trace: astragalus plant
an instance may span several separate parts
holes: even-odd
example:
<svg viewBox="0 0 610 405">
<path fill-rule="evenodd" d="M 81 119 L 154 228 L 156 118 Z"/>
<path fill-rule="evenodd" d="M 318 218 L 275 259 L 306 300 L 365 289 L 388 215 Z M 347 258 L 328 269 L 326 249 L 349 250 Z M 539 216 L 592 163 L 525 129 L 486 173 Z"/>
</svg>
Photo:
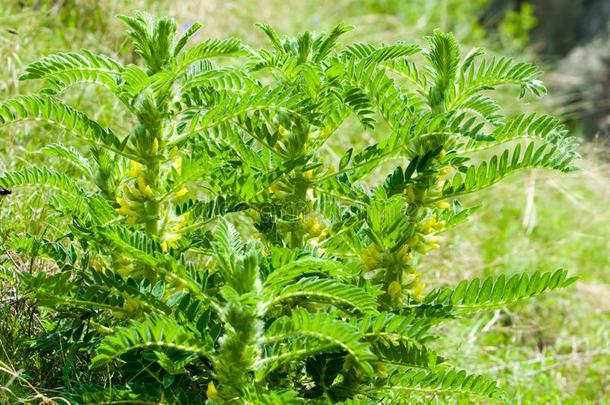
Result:
<svg viewBox="0 0 610 405">
<path fill-rule="evenodd" d="M 437 395 L 469 394 L 501 399 L 503 390 L 491 379 L 456 369 L 426 345 L 435 338 L 435 325 L 479 311 L 498 308 L 572 283 L 563 270 L 462 281 L 456 287 L 425 291 L 432 276 L 417 270 L 427 252 L 439 247 L 439 233 L 466 220 L 474 209 L 462 206 L 456 198 L 485 189 L 515 171 L 537 167 L 569 172 L 577 155 L 560 121 L 542 114 L 527 114 L 505 117 L 491 90 L 500 85 L 517 85 L 523 95 L 544 93 L 538 68 L 504 58 L 485 58 L 480 48 L 463 55 L 452 34 L 436 32 L 427 38 L 427 49 L 408 43 L 374 46 L 363 42 L 339 48 L 336 40 L 351 28 L 340 24 L 327 34 L 306 32 L 293 39 L 281 38 L 269 25 L 260 26 L 273 44 L 270 49 L 252 49 L 236 39 L 208 39 L 187 47 L 200 25 L 194 25 L 178 37 L 173 20 L 138 14 L 121 18 L 142 65 L 128 65 L 88 50 L 50 55 L 28 66 L 21 79 L 40 80 L 44 90 L 0 103 L 0 123 L 4 126 L 25 121 L 43 121 L 65 129 L 70 145 L 48 144 L 42 151 L 73 166 L 70 171 L 38 166 L 1 174 L 0 186 L 14 192 L 8 197 L 15 205 L 28 187 L 46 187 L 61 235 L 53 239 L 12 238 L 12 245 L 24 255 L 37 254 L 55 264 L 52 270 L 21 274 L 22 289 L 42 310 L 48 331 L 32 342 L 32 351 L 59 353 L 64 360 L 54 388 L 75 403 L 382 403 L 409 403 Z M 105 86 L 133 116 L 131 132 L 113 131 L 114 122 L 99 123 L 62 100 L 62 94 L 82 82 Z M 349 141 L 366 132 L 378 142 L 359 149 L 350 147 Z M 362 130 L 352 130 L 358 120 Z"/>
</svg>

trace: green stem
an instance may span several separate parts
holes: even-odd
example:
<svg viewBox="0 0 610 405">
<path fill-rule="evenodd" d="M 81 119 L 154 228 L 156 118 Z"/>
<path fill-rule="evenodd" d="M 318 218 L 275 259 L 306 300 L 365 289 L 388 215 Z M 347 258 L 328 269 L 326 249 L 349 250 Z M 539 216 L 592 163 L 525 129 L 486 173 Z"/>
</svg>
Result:
<svg viewBox="0 0 610 405">
<path fill-rule="evenodd" d="M 145 210 L 146 219 L 145 220 L 146 231 L 149 235 L 158 236 L 159 232 L 159 221 L 161 204 L 159 198 L 155 196 L 151 200 L 147 202 Z M 145 177 L 146 182 L 154 191 L 158 190 L 160 173 L 159 161 L 153 157 L 147 161 Z"/>
</svg>

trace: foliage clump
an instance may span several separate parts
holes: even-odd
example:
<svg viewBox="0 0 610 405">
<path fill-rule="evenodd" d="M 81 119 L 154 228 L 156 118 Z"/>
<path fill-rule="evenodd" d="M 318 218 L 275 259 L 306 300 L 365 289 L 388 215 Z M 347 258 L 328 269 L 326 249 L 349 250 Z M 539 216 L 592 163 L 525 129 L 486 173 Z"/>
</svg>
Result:
<svg viewBox="0 0 610 405">
<path fill-rule="evenodd" d="M 143 66 L 129 65 L 89 51 L 55 54 L 30 65 L 22 78 L 46 83 L 41 93 L 0 103 L 0 126 L 31 120 L 49 122 L 82 139 L 83 150 L 61 144 L 46 145 L 43 151 L 72 165 L 72 171 L 33 167 L 0 175 L 0 186 L 7 189 L 41 185 L 53 190 L 51 204 L 59 219 L 69 219 L 60 238 L 14 242 L 22 251 L 39 254 L 55 263 L 57 271 L 20 275 L 29 297 L 48 310 L 55 322 L 32 346 L 43 354 L 61 351 L 70 364 L 86 364 L 86 370 L 66 366 L 57 384 L 74 403 L 149 401 L 176 403 L 336 403 L 405 402 L 427 395 L 470 394 L 499 399 L 503 392 L 492 379 L 455 369 L 429 347 L 437 324 L 478 311 L 504 306 L 572 283 L 565 270 L 464 281 L 455 286 L 426 292 L 427 275 L 417 269 L 426 252 L 440 247 L 440 233 L 466 220 L 476 207 L 463 207 L 456 198 L 487 188 L 515 171 L 538 167 L 570 172 L 575 157 L 574 143 L 558 120 L 538 113 L 506 117 L 489 91 L 500 85 L 516 85 L 522 94 L 542 95 L 541 72 L 533 65 L 504 58 L 485 59 L 477 47 L 464 56 L 452 35 L 437 31 L 427 38 L 428 48 L 406 43 L 375 46 L 358 42 L 338 50 L 337 39 L 352 28 L 340 24 L 327 33 L 304 33 L 295 38 L 282 38 L 271 26 L 259 25 L 271 40 L 272 49 L 252 49 L 236 39 L 208 39 L 190 47 L 186 44 L 199 28 L 197 23 L 178 36 L 174 20 L 139 14 L 121 17 Z M 61 94 L 80 83 L 94 83 L 108 89 L 134 117 L 131 132 L 118 133 L 61 100 Z M 329 145 L 354 118 L 379 141 L 362 149 L 348 148 L 339 156 Z"/>
</svg>

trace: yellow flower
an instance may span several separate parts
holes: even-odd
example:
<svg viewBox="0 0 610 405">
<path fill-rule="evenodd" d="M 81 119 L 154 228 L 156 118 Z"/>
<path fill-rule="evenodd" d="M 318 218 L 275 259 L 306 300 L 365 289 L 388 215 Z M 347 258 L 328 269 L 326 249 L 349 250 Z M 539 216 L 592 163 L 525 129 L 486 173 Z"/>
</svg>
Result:
<svg viewBox="0 0 610 405">
<path fill-rule="evenodd" d="M 127 201 L 121 197 L 117 197 L 116 200 L 119 204 L 120 206 L 121 207 L 116 210 L 120 213 L 124 215 L 128 215 L 132 213 L 133 213 Z"/>
<path fill-rule="evenodd" d="M 178 154 L 179 150 L 175 145 L 170 151 L 168 155 L 170 159 L 175 157 Z"/>
<path fill-rule="evenodd" d="M 450 203 L 446 201 L 441 201 L 436 204 L 436 206 L 437 208 L 442 209 L 447 209 L 451 207 Z"/>
<path fill-rule="evenodd" d="M 387 291 L 387 292 L 390 296 L 394 298 L 399 296 L 402 292 L 402 287 L 398 281 L 392 281 L 389 285 Z"/>
<path fill-rule="evenodd" d="M 163 252 L 168 252 L 166 251 L 170 248 L 169 247 L 175 248 L 174 249 L 178 247 L 177 243 L 176 242 L 181 238 L 181 234 L 178 232 L 174 233 L 169 233 L 165 235 L 160 245 Z"/>
<path fill-rule="evenodd" d="M 191 211 L 187 212 L 182 215 L 179 223 L 183 225 L 184 225 L 189 222 L 188 221 L 190 217 Z"/>
<path fill-rule="evenodd" d="M 137 180 L 138 187 L 141 192 L 144 193 L 145 190 L 147 185 L 146 184 L 144 177 L 141 175 L 139 176 L 138 176 L 136 180 Z"/>
<path fill-rule="evenodd" d="M 439 243 L 435 241 L 430 241 L 428 245 L 429 249 L 436 249 L 440 248 L 440 244 Z"/>
<path fill-rule="evenodd" d="M 310 215 L 304 223 L 304 228 L 306 232 L 310 235 L 314 237 L 318 237 L 323 233 L 326 228 L 325 224 L 321 224 L 317 218 L 313 215 Z"/>
<path fill-rule="evenodd" d="M 270 185 L 268 189 L 270 193 L 275 194 L 280 190 L 280 186 L 278 182 L 274 182 L 274 183 Z"/>
<path fill-rule="evenodd" d="M 425 234 L 429 234 L 435 231 L 436 219 L 433 215 L 425 221 L 421 223 L 420 228 L 421 232 Z"/>
<path fill-rule="evenodd" d="M 159 150 L 159 140 L 155 137 L 152 144 L 152 154 L 157 154 L 157 153 Z"/>
<path fill-rule="evenodd" d="M 212 400 L 216 400 L 220 399 L 220 397 L 216 388 L 213 382 L 211 381 L 210 381 L 207 387 L 206 394 L 208 399 Z"/>
<path fill-rule="evenodd" d="M 412 296 L 414 300 L 419 302 L 424 298 L 424 294 L 423 293 L 425 289 L 426 285 L 425 283 L 421 282 L 419 282 L 415 287 L 412 292 Z"/>
<path fill-rule="evenodd" d="M 412 258 L 411 248 L 408 244 L 404 244 L 396 253 L 396 257 L 404 264 L 408 263 Z"/>
<path fill-rule="evenodd" d="M 189 191 L 187 187 L 182 187 L 180 190 L 176 191 L 174 195 L 178 198 L 179 198 L 183 197 L 189 193 Z"/>
<path fill-rule="evenodd" d="M 405 189 L 405 197 L 408 203 L 409 202 L 414 202 L 416 199 L 415 193 L 413 189 L 414 188 L 409 187 Z"/>
<path fill-rule="evenodd" d="M 178 174 L 181 174 L 182 164 L 182 158 L 183 157 L 179 156 L 175 158 L 172 164 L 172 165 Z"/>
<path fill-rule="evenodd" d="M 276 145 L 276 150 L 280 151 L 281 152 L 286 152 L 287 150 L 286 146 L 285 145 L 282 141 L 278 140 L 275 145 Z"/>
<path fill-rule="evenodd" d="M 286 136 L 288 133 L 288 131 L 286 129 L 283 125 L 279 125 L 278 130 L 278 131 L 282 136 Z"/>
<path fill-rule="evenodd" d="M 128 187 L 126 184 L 123 188 L 124 193 L 131 199 L 133 200 L 141 198 L 142 196 L 141 192 L 135 187 Z"/>
<path fill-rule="evenodd" d="M 417 247 L 417 251 L 422 254 L 424 254 L 431 250 L 440 248 L 440 243 L 438 242 L 438 238 L 430 238 L 421 244 Z"/>
<path fill-rule="evenodd" d="M 134 213 L 127 207 L 125 206 L 121 206 L 121 207 L 117 209 L 117 212 L 121 214 L 127 216 L 129 216 Z"/>
<path fill-rule="evenodd" d="M 131 161 L 130 164 L 130 169 L 127 174 L 131 177 L 136 179 L 141 172 L 142 170 L 142 165 L 139 163 L 135 161 Z"/>
<path fill-rule="evenodd" d="M 138 188 L 143 197 L 151 198 L 155 195 L 152 189 L 149 185 L 147 185 L 145 180 L 143 176 L 141 174 L 137 179 Z"/>
<path fill-rule="evenodd" d="M 134 202 L 129 202 L 124 199 L 118 196 L 116 200 L 120 206 L 117 210 L 118 213 L 127 217 L 127 222 L 129 226 L 133 225 L 137 222 L 138 218 L 138 213 L 132 209 L 136 203 Z"/>
<path fill-rule="evenodd" d="M 289 190 L 291 190 L 286 187 L 286 184 L 281 181 L 277 181 L 270 185 L 268 191 L 276 197 L 281 199 L 286 197 L 290 195 Z"/>
</svg>

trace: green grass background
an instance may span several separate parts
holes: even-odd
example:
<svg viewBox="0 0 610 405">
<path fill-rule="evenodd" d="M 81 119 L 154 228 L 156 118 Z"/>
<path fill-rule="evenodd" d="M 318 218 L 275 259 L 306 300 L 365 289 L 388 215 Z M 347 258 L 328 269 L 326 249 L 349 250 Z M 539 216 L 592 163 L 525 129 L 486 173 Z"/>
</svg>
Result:
<svg viewBox="0 0 610 405">
<path fill-rule="evenodd" d="M 438 285 L 459 279 L 522 271 L 549 270 L 564 267 L 581 280 L 566 291 L 550 294 L 541 299 L 445 325 L 443 332 L 446 338 L 437 343 L 456 365 L 500 378 L 515 404 L 601 404 L 610 402 L 610 257 L 610 163 L 607 145 L 597 143 L 582 145 L 582 169 L 568 176 L 539 171 L 519 173 L 466 203 L 483 205 L 472 221 L 446 234 L 443 248 L 422 266 L 429 284 Z M 121 26 L 114 16 L 140 9 L 156 14 L 170 14 L 183 26 L 199 20 L 204 24 L 203 37 L 238 36 L 253 45 L 263 45 L 264 38 L 254 26 L 254 22 L 268 22 L 289 35 L 306 29 L 323 31 L 341 20 L 357 27 L 345 40 L 381 42 L 416 41 L 436 27 L 453 31 L 467 46 L 473 44 L 486 46 L 501 53 L 518 53 L 521 58 L 532 58 L 528 49 L 516 48 L 501 36 L 486 36 L 485 30 L 477 25 L 476 13 L 489 1 L 433 0 L 337 0 L 331 1 L 279 0 L 183 0 L 177 1 L 155 0 L 5 0 L 0 3 L 0 100 L 32 89 L 16 80 L 24 65 L 48 53 L 86 48 L 107 53 L 126 61 L 133 61 L 134 56 L 128 53 Z M 20 259 L 4 249 L 5 240 L 26 233 L 37 235 L 55 231 L 47 226 L 49 213 L 45 208 L 32 209 L 46 198 L 42 190 L 34 190 L 17 204 L 0 200 L 0 283 L 0 386 L 8 387 L 17 372 L 36 362 L 39 374 L 21 375 L 32 383 L 30 388 L 22 381 L 24 396 L 38 392 L 53 396 L 36 387 L 44 384 L 45 360 L 30 357 L 21 341 L 32 329 L 24 314 L 15 314 L 15 307 L 8 305 L 16 290 L 12 282 L 14 275 L 4 269 L 3 261 Z M 0 172 L 21 166 L 27 161 L 43 159 L 35 150 L 47 142 L 60 140 L 78 147 L 60 132 L 36 125 L 3 129 L 0 133 Z M 87 111 L 102 122 L 119 129 L 127 125 L 104 91 L 84 87 L 72 100 L 84 103 Z M 542 104 L 529 100 L 508 109 L 543 109 Z M 366 135 L 355 131 L 344 135 L 357 144 Z M 18 263 L 20 268 L 45 264 Z"/>
</svg>

